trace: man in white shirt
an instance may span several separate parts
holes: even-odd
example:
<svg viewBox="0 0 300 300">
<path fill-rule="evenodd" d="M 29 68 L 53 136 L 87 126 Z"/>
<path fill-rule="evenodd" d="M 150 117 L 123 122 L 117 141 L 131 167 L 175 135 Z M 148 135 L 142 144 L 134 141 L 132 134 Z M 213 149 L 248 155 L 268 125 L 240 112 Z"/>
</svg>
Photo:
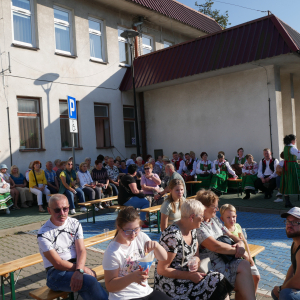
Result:
<svg viewBox="0 0 300 300">
<path fill-rule="evenodd" d="M 39 246 L 39 250 L 44 262 L 44 266 L 47 272 L 47 286 L 54 291 L 77 292 L 85 300 L 97 300 L 108 299 L 107 294 L 97 280 L 94 272 L 85 266 L 86 258 L 86 251 L 83 239 L 83 234 L 82 227 L 78 220 L 68 217 L 69 207 L 69 203 L 67 197 L 62 194 L 56 194 L 50 198 L 48 205 L 48 211 L 51 216 L 49 220 L 42 226 L 38 232 L 37 238 Z"/>
<path fill-rule="evenodd" d="M 183 169 L 185 163 L 183 159 L 179 157 L 178 153 L 175 150 L 172 155 L 173 157 L 172 162 L 174 166 L 176 172 L 178 172 L 181 176 Z"/>
<path fill-rule="evenodd" d="M 258 175 L 258 178 L 255 182 L 255 189 L 258 189 L 265 193 L 265 199 L 269 199 L 272 197 L 273 191 L 276 187 L 276 178 L 277 176 L 276 171 L 276 167 L 279 163 L 278 159 L 272 158 L 271 152 L 269 148 L 267 148 L 263 150 L 263 153 L 264 157 L 259 163 L 258 172 L 257 177 Z M 268 183 L 268 184 L 266 188 L 265 184 Z"/>
</svg>

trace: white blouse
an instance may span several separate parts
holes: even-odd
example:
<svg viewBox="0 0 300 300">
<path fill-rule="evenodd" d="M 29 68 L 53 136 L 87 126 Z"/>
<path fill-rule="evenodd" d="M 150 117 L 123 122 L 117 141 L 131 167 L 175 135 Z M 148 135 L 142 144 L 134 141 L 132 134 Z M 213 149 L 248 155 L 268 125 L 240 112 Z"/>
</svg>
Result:
<svg viewBox="0 0 300 300">
<path fill-rule="evenodd" d="M 85 185 L 88 185 L 92 183 L 93 181 L 91 175 L 88 171 L 84 173 L 80 171 L 79 172 L 78 170 L 77 175 L 80 181 L 80 185 L 82 189 Z"/>
</svg>

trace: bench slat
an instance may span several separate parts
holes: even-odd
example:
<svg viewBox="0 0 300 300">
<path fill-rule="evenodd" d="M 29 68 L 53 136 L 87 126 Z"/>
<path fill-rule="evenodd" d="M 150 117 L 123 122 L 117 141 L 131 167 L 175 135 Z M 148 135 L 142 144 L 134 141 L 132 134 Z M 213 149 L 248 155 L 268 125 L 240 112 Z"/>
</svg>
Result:
<svg viewBox="0 0 300 300">
<path fill-rule="evenodd" d="M 265 247 L 263 246 L 251 244 L 248 244 L 250 252 L 252 257 L 254 257 L 260 253 L 265 250 Z"/>
<path fill-rule="evenodd" d="M 161 205 L 159 205 L 157 206 L 150 207 L 143 209 L 139 210 L 143 212 L 148 212 L 150 213 L 159 211 L 161 207 Z"/>
<path fill-rule="evenodd" d="M 78 205 L 84 206 L 88 206 L 92 204 L 94 204 L 110 201 L 119 199 L 118 198 L 118 196 L 114 196 L 112 197 L 111 197 L 100 199 L 93 200 L 81 203 L 78 203 Z"/>
</svg>

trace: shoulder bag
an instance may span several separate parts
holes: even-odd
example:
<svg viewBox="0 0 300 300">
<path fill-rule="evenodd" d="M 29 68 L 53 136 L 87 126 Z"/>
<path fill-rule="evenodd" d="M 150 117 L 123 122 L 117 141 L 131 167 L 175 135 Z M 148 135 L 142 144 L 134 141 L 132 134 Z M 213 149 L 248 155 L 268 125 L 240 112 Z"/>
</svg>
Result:
<svg viewBox="0 0 300 300">
<path fill-rule="evenodd" d="M 233 240 L 226 235 L 223 235 L 221 236 L 216 239 L 217 241 L 225 243 L 230 245 L 234 245 L 236 243 Z M 218 253 L 219 257 L 223 258 L 222 259 L 225 263 L 225 264 L 229 263 L 233 260 L 235 259 L 235 255 L 223 254 Z"/>
</svg>

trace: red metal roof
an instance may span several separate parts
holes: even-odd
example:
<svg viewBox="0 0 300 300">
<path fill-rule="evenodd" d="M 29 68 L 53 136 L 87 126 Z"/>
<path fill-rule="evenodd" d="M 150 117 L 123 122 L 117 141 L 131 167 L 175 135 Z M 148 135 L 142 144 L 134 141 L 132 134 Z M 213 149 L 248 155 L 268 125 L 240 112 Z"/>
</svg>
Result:
<svg viewBox="0 0 300 300">
<path fill-rule="evenodd" d="M 293 52 L 299 51 L 300 47 L 300 34 L 273 15 L 271 15 L 253 21 L 230 28 L 222 31 L 167 48 L 139 57 L 134 60 L 136 88 L 139 88 L 198 74 L 251 62 Z M 120 86 L 120 91 L 126 91 L 132 89 L 132 80 L 131 69 L 128 68 Z"/>
<path fill-rule="evenodd" d="M 127 0 L 127 1 L 135 3 L 160 13 L 166 16 L 193 27 L 207 33 L 212 33 L 222 30 L 221 26 L 213 19 L 199 12 L 176 1 L 172 0 Z"/>
</svg>

